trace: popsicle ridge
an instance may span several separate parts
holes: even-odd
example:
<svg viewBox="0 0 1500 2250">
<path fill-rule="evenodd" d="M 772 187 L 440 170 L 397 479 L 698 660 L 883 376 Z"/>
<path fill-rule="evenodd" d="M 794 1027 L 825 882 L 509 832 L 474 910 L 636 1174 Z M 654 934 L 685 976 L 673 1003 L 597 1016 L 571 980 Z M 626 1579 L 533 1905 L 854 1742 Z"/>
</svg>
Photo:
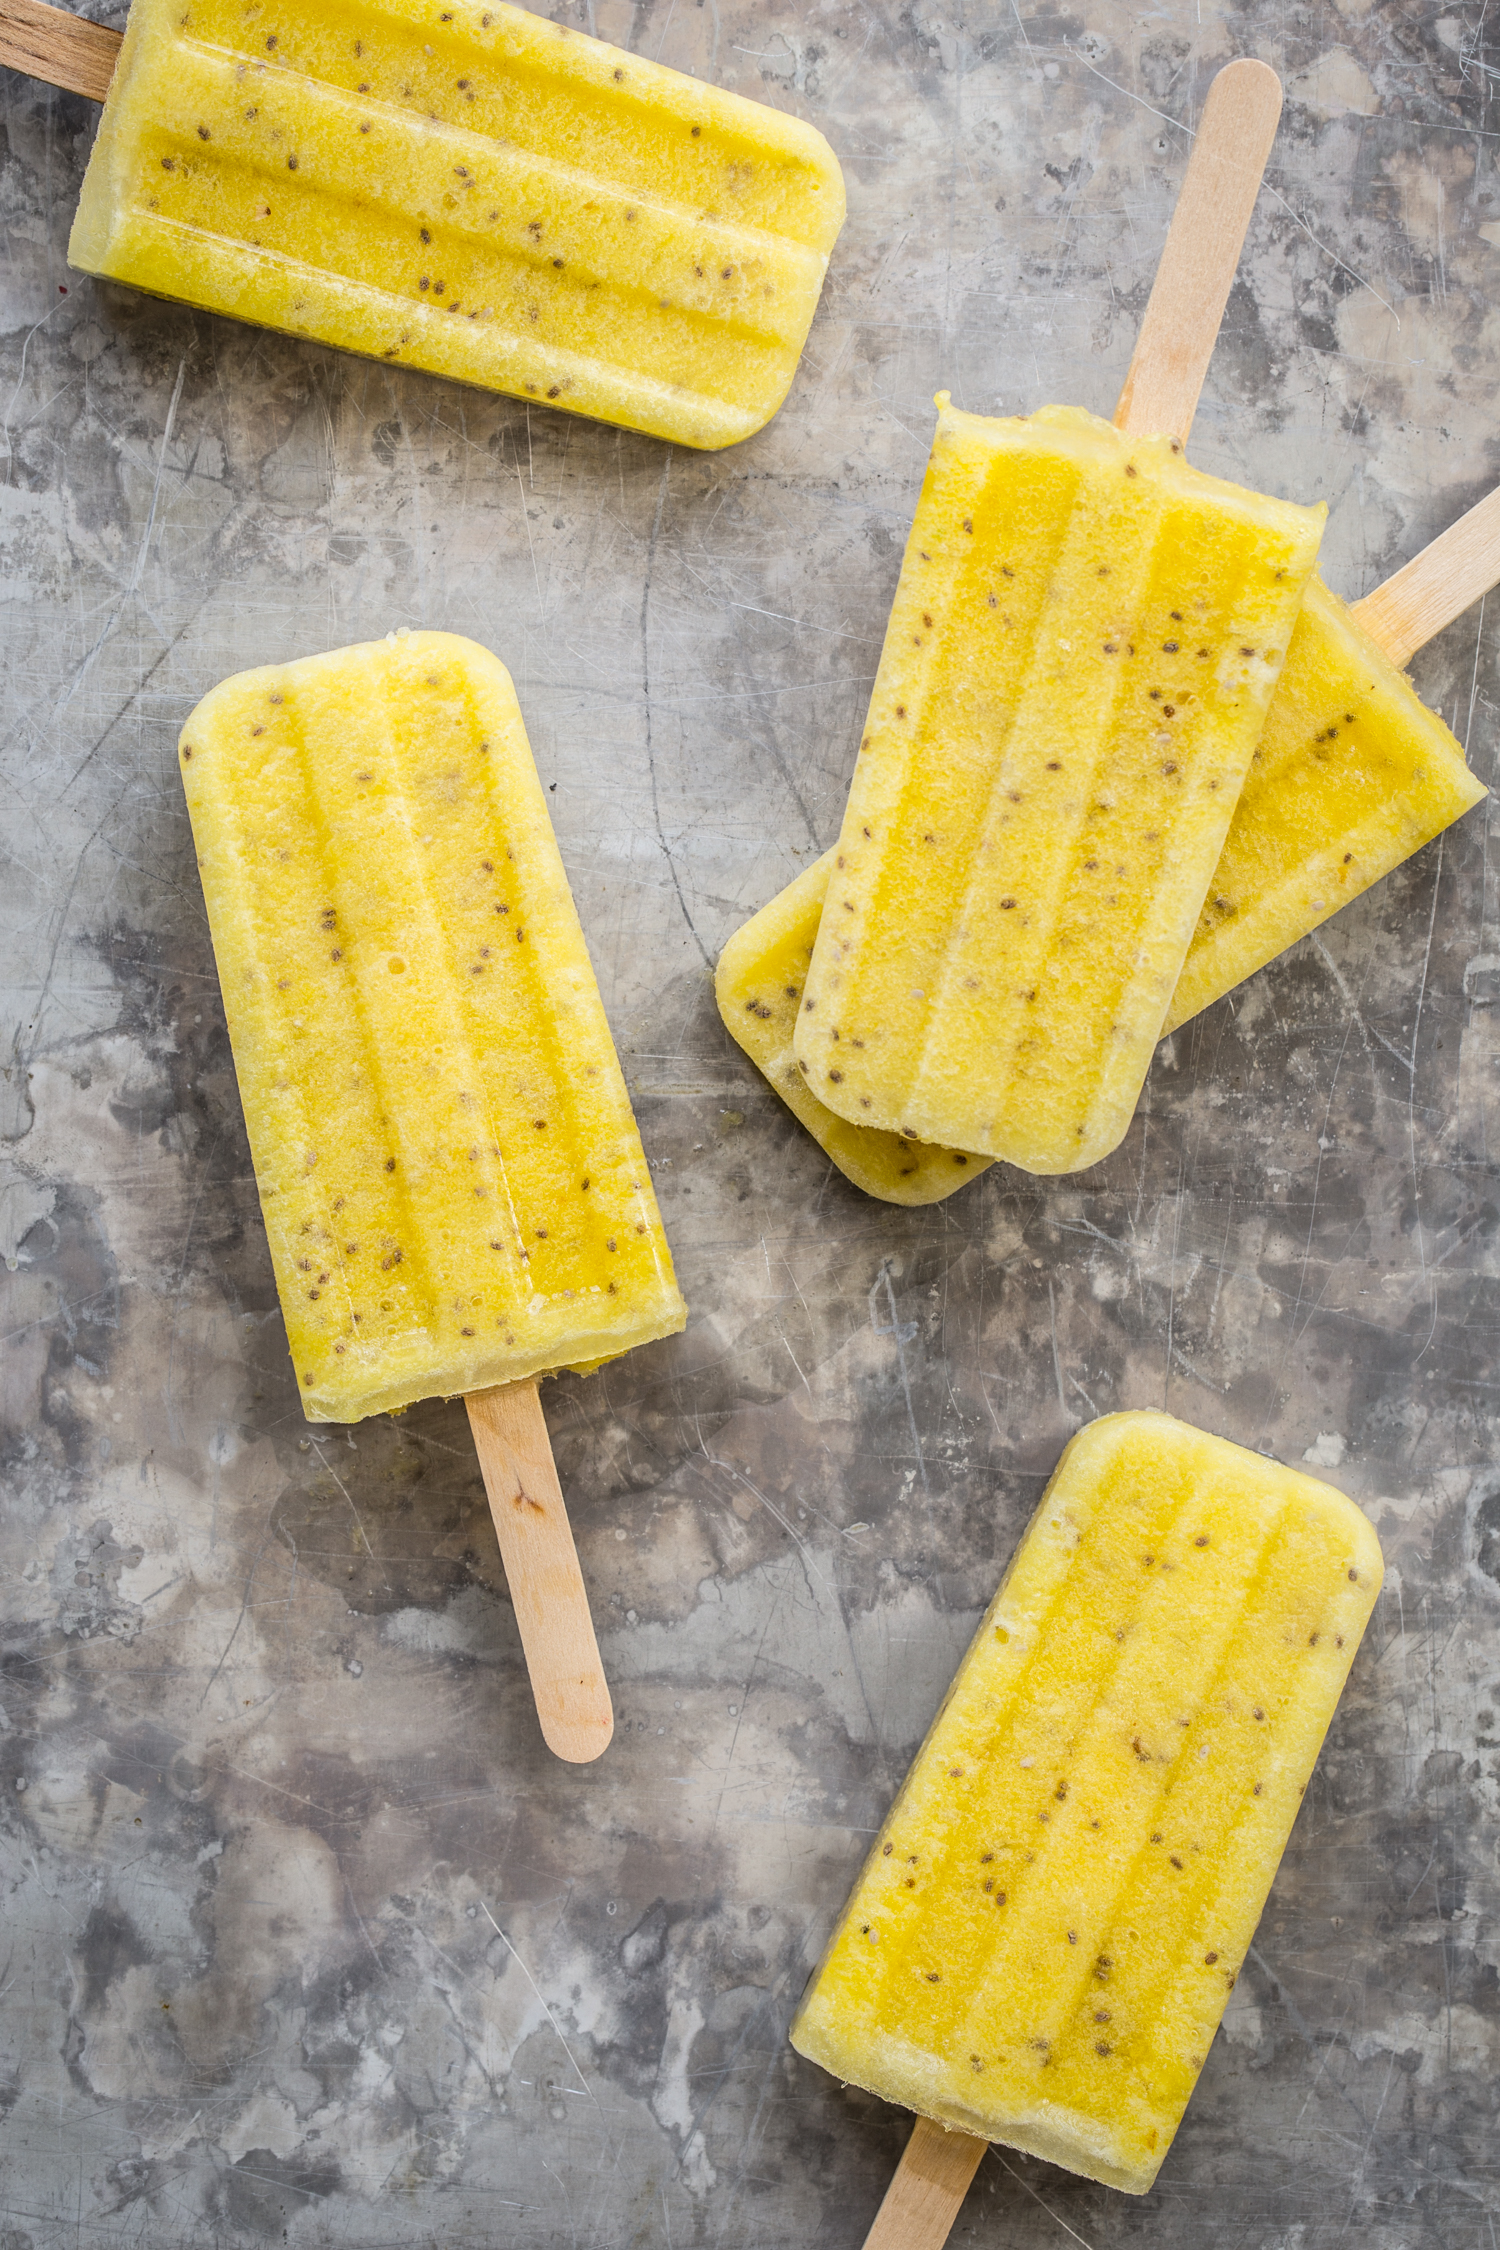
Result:
<svg viewBox="0 0 1500 2250">
<path fill-rule="evenodd" d="M 312 1419 L 353 1419 L 437 1393 L 469 1392 L 562 1366 L 584 1367 L 682 1326 L 684 1315 L 634 1123 L 508 676 L 490 655 L 455 636 L 419 633 L 229 680 L 203 701 L 183 730 L 182 763 L 263 1209 L 305 1413 Z"/>
<path fill-rule="evenodd" d="M 869 1194 L 911 1207 L 942 1199 L 988 1167 L 988 1159 L 909 1140 L 891 1132 L 849 1124 L 812 1096 L 795 1060 L 794 1037 L 807 972 L 836 857 L 830 849 L 730 937 L 721 954 L 715 977 L 716 998 L 726 1027 L 795 1116 L 851 1181 Z"/>
<path fill-rule="evenodd" d="M 211 308 L 705 446 L 735 442 L 768 419 L 788 387 L 843 214 L 843 186 L 833 154 L 813 128 L 510 7 L 337 0 L 317 12 L 304 0 L 143 0 L 133 10 L 69 247 L 74 264 Z"/>
<path fill-rule="evenodd" d="M 1070 1446 L 866 1864 L 792 2029 L 795 2046 L 836 2073 L 960 2129 L 1011 2144 L 1136 2193 L 1150 2186 L 1206 2056 L 1381 1579 L 1379 1548 L 1359 1511 L 1330 1488 L 1156 1414 L 1122 1414 L 1096 1422 Z"/>
<path fill-rule="evenodd" d="M 1357 617 L 1315 577 L 1310 580 L 1279 683 L 1162 1029 L 1170 1033 L 1378 881 L 1484 797 L 1485 789 L 1467 767 L 1462 746 L 1369 637 Z"/>
<path fill-rule="evenodd" d="M 1082 410 L 1050 408 L 1021 422 L 963 415 L 940 399 L 940 421 L 891 616 L 794 1041 L 811 1092 L 846 1120 L 1056 1173 L 1096 1162 L 1125 1131 L 1274 685 L 1321 527 L 1319 513 L 1260 498 L 1192 470 L 1172 439 L 1129 439 Z"/>
<path fill-rule="evenodd" d="M 868 1885 L 861 1914 L 885 1914 L 867 1930 L 873 1973 L 866 1986 L 871 2007 L 888 2006 L 894 1986 L 910 2039 L 917 2047 L 941 2051 L 968 2020 L 987 2045 L 993 2042 L 970 2007 L 972 1996 L 1045 1955 L 1050 1974 L 1032 2054 L 969 2059 L 974 2069 L 1025 2060 L 1029 2091 L 1039 2068 L 1053 2069 L 1091 1984 L 1109 1982 L 1115 1963 L 1106 1946 L 1120 1895 L 1157 1840 L 1167 1863 L 1180 1866 L 1158 1824 L 1223 1668 L 1236 1611 L 1265 1579 L 1277 1532 L 1226 1572 L 1200 1567 L 1213 1592 L 1198 1597 L 1205 1628 L 1182 1653 L 1186 1666 L 1167 1681 L 1157 1676 L 1151 1634 L 1176 1591 L 1166 1579 L 1183 1557 L 1220 1557 L 1212 1498 L 1179 1491 L 1170 1523 L 1152 1525 L 1148 1543 L 1133 1518 L 1080 1528 L 1060 1522 L 1050 1585 L 1038 1567 L 1016 1597 L 1040 1613 L 1015 1632 L 997 1620 L 989 1632 L 1016 1645 L 1004 1721 L 987 1724 L 995 1687 L 977 1710 L 959 1693 L 947 1718 L 940 1780 L 966 1784 L 908 1809 L 913 1828 L 941 1836 L 937 1849 L 906 1853 L 901 1805 L 894 1809 L 881 1845 L 883 1897 Z M 1124 1806 L 1106 1784 L 1070 1793 L 1070 1752 L 1078 1737 L 1103 1727 L 1118 1737 L 1122 1710 L 1130 1722 L 1116 1748 L 1147 1769 Z M 1086 1614 L 1089 1593 L 1108 1597 L 1120 1580 L 1145 1570 L 1150 1590 L 1131 1631 Z M 1118 1884 L 1108 1903 L 1077 1898 L 1068 1872 L 1090 1837 L 1077 1834 L 1081 1824 L 1100 1839 L 1091 1849 Z M 934 1925 L 932 1901 L 961 1892 L 970 1908 L 969 1945 L 957 1976 L 950 1931 Z M 1125 2031 L 1115 2007 L 1108 2045 L 1118 2052 Z M 992 1847 L 975 1855 L 974 1834 L 993 1829 Z M 902 1958 L 902 1937 L 915 1941 L 920 1965 Z M 1010 1823 L 1020 1842 L 998 1841 Z M 1006 1787 L 1011 1765 L 1026 1777 Z"/>
<path fill-rule="evenodd" d="M 1174 679 L 1189 672 L 1160 590 L 1164 556 L 1176 571 L 1199 526 L 1161 495 L 1136 530 L 1135 577 L 1128 526 L 1076 493 L 1059 550 L 1042 561 L 1040 611 L 1047 608 L 1054 577 L 1079 584 L 1084 598 L 1067 606 L 1068 637 L 1037 632 L 981 815 L 959 922 L 963 940 L 940 962 L 913 1079 L 913 1096 L 925 1078 L 946 1073 L 953 1025 L 1009 1054 L 1010 1072 L 994 1071 L 995 1107 L 1002 1111 L 1035 1096 L 1056 1102 L 1075 1061 L 1068 1000 L 1080 966 L 1095 979 L 1106 970 L 1115 1038 L 1094 1098 L 1074 1132 L 1088 1146 L 1098 1138 L 1094 1109 L 1119 1107 L 1113 1064 L 1131 1030 L 1127 1017 L 1135 1007 L 1154 1012 L 1167 996 L 1134 979 L 1141 951 L 1119 945 L 1118 930 L 1136 884 L 1151 893 L 1161 881 L 1171 831 L 1194 818 L 1194 798 L 1223 787 L 1222 770 L 1195 771 L 1189 703 L 1213 713 L 1214 676 Z M 1193 629 L 1218 653 L 1228 615 L 1244 604 L 1243 570 L 1214 584 L 1215 608 L 1199 603 Z M 1148 764 L 1160 767 L 1178 802 L 1142 833 L 1132 781 Z M 1126 680 L 1138 652 L 1156 645 L 1174 653 L 1154 668 L 1167 685 L 1150 690 L 1156 709 L 1133 698 Z M 1057 738 L 1038 778 L 1032 739 L 1045 730 L 1044 711 L 1067 703 L 1067 744 Z M 986 981 L 977 971 L 979 950 L 990 954 L 1005 995 L 998 1020 L 978 1013 Z M 989 870 L 1001 858 L 1015 874 L 996 917 Z M 1118 660 L 1079 672 L 1073 655 L 1093 644 Z M 1024 739 L 1018 760 L 1006 754 L 1018 731 Z M 1016 568 L 1034 574 L 1039 558 L 1030 556 Z M 1099 945 L 1107 921 L 1115 942 Z"/>
<path fill-rule="evenodd" d="M 415 116 L 403 106 L 335 88 L 263 58 L 248 69 L 235 54 L 183 37 L 160 50 L 154 74 L 141 73 L 141 87 L 160 101 L 164 120 L 141 141 L 145 174 L 155 192 L 147 207 L 176 206 L 176 222 L 225 239 L 233 217 L 256 247 L 312 236 L 326 271 L 356 276 L 363 270 L 371 219 L 402 230 L 406 255 L 398 283 L 410 301 L 441 286 L 445 302 L 430 309 L 493 320 L 496 308 L 477 299 L 543 290 L 535 324 L 544 332 L 583 320 L 584 300 L 612 273 L 610 296 L 591 311 L 593 325 L 640 300 L 661 311 L 663 289 L 674 292 L 674 319 L 663 327 L 785 344 L 807 309 L 797 296 L 821 279 L 816 254 L 758 229 L 700 217 L 686 234 L 683 214 L 654 191 L 606 187 L 575 166 L 502 145 L 470 119 L 449 122 Z M 218 111 L 222 121 L 200 133 L 186 120 Z M 169 92 L 181 123 L 165 122 Z M 414 203 L 424 223 L 407 223 Z"/>
</svg>

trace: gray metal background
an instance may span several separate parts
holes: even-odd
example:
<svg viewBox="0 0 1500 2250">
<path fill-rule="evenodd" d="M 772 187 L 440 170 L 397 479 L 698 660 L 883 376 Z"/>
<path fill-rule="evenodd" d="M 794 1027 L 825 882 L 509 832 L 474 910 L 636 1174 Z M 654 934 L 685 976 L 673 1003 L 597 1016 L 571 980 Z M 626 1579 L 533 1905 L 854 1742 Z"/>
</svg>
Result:
<svg viewBox="0 0 1500 2250">
<path fill-rule="evenodd" d="M 1471 5 L 1088 6 L 1071 15 L 974 0 L 570 0 L 557 16 L 817 121 L 845 164 L 851 211 L 791 401 L 762 436 L 717 458 L 690 454 L 99 287 L 66 270 L 65 238 L 94 124 L 88 104 L 4 78 L 4 369 L 0 1265 L 5 1498 L 0 1533 L 0 2246 L 857 2246 L 900 2150 L 907 2121 L 792 2056 L 784 2027 L 832 1915 L 1066 1435 L 1097 1410 L 1149 1403 L 1333 1475 L 1377 1520 L 1388 1583 L 1248 1965 L 1158 2189 L 1139 2204 L 1024 2160 L 986 2159 L 955 2237 L 961 2244 L 1496 2247 L 1499 2204 L 1500 1475 L 1494 1466 L 1497 1179 L 1488 1141 L 1500 1048 L 1485 809 L 1161 1051 L 1127 1143 L 1094 1173 L 1054 1184 L 996 1169 L 943 1207 L 905 1215 L 847 1189 L 725 1038 L 708 971 L 727 933 L 833 837 L 941 383 L 970 409 L 1113 404 L 1211 72 L 1247 50 L 1283 72 L 1289 105 L 1193 440 L 1203 467 L 1331 507 L 1324 570 L 1341 592 L 1366 591 L 1500 476 L 1500 14 Z M 461 1406 L 436 1403 L 346 1433 L 303 1426 L 277 1311 L 173 755 L 185 712 L 222 675 L 408 622 L 475 635 L 513 668 L 693 1313 L 687 1334 L 546 1395 L 620 1714 L 608 1757 L 572 1772 L 541 1750 Z M 1496 768 L 1500 600 L 1458 622 L 1415 666 L 1487 781 Z"/>
</svg>

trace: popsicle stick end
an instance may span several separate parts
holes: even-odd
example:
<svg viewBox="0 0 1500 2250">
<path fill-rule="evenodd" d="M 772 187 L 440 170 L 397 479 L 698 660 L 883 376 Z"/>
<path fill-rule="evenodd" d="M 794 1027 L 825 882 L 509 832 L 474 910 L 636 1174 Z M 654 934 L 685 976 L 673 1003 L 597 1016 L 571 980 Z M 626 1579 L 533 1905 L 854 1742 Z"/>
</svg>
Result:
<svg viewBox="0 0 1500 2250">
<path fill-rule="evenodd" d="M 74 92 L 101 103 L 105 99 L 122 44 L 122 34 L 37 0 L 0 0 L 0 63 L 65 91 Z"/>
<path fill-rule="evenodd" d="M 541 1696 L 537 1699 L 538 1719 L 546 1745 L 560 1759 L 573 1764 L 588 1764 L 598 1759 L 608 1747 L 614 1732 L 614 1713 L 606 1690 L 602 1699 L 596 1694 L 587 1697 L 589 1707 L 585 1710 L 560 1711 L 555 1708 L 544 1708 Z M 594 1684 L 584 1679 L 577 1683 L 581 1696 Z"/>
<path fill-rule="evenodd" d="M 1126 381 L 1113 420 L 1128 437 L 1169 436 L 1187 440 L 1282 107 L 1282 87 L 1274 69 L 1251 57 L 1226 65 L 1215 77 L 1200 117 L 1193 149 Z"/>
<path fill-rule="evenodd" d="M 603 1753 L 613 1733 L 613 1714 L 573 1538 L 552 1455 L 535 1379 L 468 1394 L 466 1403 L 544 1739 L 555 1754 L 571 1764 L 589 1763 Z"/>
<path fill-rule="evenodd" d="M 864 2250 L 942 2250 L 989 2142 L 919 2116 L 864 2246 Z"/>
</svg>

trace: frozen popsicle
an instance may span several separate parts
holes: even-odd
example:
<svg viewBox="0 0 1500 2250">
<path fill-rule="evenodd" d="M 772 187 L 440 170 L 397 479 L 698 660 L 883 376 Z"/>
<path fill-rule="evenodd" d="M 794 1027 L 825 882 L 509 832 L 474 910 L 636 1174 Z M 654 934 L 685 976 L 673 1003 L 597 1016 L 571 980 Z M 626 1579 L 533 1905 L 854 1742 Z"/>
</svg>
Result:
<svg viewBox="0 0 1500 2250">
<path fill-rule="evenodd" d="M 1241 61 L 1217 75 L 1203 114 L 1126 383 L 1121 413 L 1146 417 L 1134 427 L 1186 430 L 1191 422 L 1278 119 L 1281 97 L 1275 73 L 1254 61 Z M 727 1028 L 845 1175 L 869 1194 L 911 1206 L 939 1200 L 987 1168 L 990 1159 L 840 1116 L 820 1099 L 797 1064 L 793 1040 L 836 851 L 828 852 L 730 939 L 717 966 L 716 997 Z"/>
<path fill-rule="evenodd" d="M 787 394 L 845 206 L 839 163 L 811 125 L 496 0 L 134 0 L 68 249 L 75 267 L 228 315 L 707 449 L 737 442 L 763 426 Z M 74 19 L 35 0 L 6 0 L 20 17 L 0 59 L 97 94 L 100 53 L 79 54 Z M 51 18 L 58 59 L 43 62 Z"/>
<path fill-rule="evenodd" d="M 554 1637 L 567 1602 L 588 1649 L 562 1660 L 555 1734 L 592 1745 L 563 1755 L 595 1755 L 609 1737 L 603 1678 L 573 1682 L 594 1641 L 560 1496 L 537 1482 L 551 1471 L 534 1379 L 562 1367 L 581 1371 L 685 1325 L 685 1314 L 632 1113 L 508 674 L 489 652 L 452 634 L 416 632 L 226 679 L 197 706 L 181 735 L 180 759 L 261 1202 L 304 1413 L 313 1421 L 351 1421 L 435 1395 L 466 1394 L 483 1451 L 506 1445 L 515 1459 L 488 1485 L 535 1681 L 539 1667 L 518 1582 L 540 1570 L 536 1632 Z"/>
<path fill-rule="evenodd" d="M 791 2027 L 793 2046 L 832 2072 L 969 2139 L 948 2148 L 951 2218 L 984 2143 L 996 2140 L 1137 2195 L 1156 2179 L 1233 1988 L 1382 1579 L 1380 1547 L 1363 1513 L 1332 1487 L 1158 1413 L 1129 1412 L 1097 1420 L 1069 1444 L 863 1869 Z M 898 2212 L 908 2191 L 932 2203 L 934 2132 L 916 2136 L 909 2179 L 892 2190 Z M 890 2203 L 870 2242 L 904 2241 Z"/>
<path fill-rule="evenodd" d="M 1458 616 L 1500 578 L 1500 495 L 1499 490 L 1478 504 L 1386 584 L 1350 608 L 1312 578 L 1275 695 L 1163 1027 L 1169 1032 L 1215 1001 L 1395 868 L 1487 795 L 1466 764 L 1463 748 L 1439 716 L 1422 704 L 1401 669 L 1418 647 Z"/>
<path fill-rule="evenodd" d="M 1485 795 L 1447 726 L 1420 702 L 1398 667 L 1500 578 L 1500 495 L 1485 498 L 1383 586 L 1350 609 L 1313 575 L 1277 687 L 1163 1029 L 1173 1030 L 1384 876 Z M 830 849 L 737 931 L 721 956 L 715 987 L 726 1026 L 841 1171 L 868 1194 L 905 1205 L 938 1201 L 986 1169 L 989 1160 L 849 1124 L 815 1098 L 794 1062 L 793 1033 L 836 853 Z"/>
<path fill-rule="evenodd" d="M 1026 419 L 989 420 L 956 412 L 940 394 L 940 421 L 897 592 L 799 1016 L 794 1049 L 813 1093 L 841 1117 L 1056 1174 L 1092 1165 L 1118 1144 L 1131 1118 L 1283 661 L 1321 536 L 1323 512 L 1257 496 L 1196 472 L 1173 437 L 1131 438 L 1083 411 L 1049 407 Z"/>
<path fill-rule="evenodd" d="M 1129 1123 L 1278 676 L 1321 535 L 1324 512 L 1262 497 L 1196 472 L 1181 451 L 1207 352 L 1180 352 L 1191 381 L 1159 384 L 1150 343 L 1152 305 L 1114 427 L 1080 410 L 1050 406 L 1025 419 L 962 415 L 939 394 L 940 419 L 895 599 L 798 1019 L 794 1051 L 814 1094 L 844 1119 L 1056 1174 L 1084 1168 L 1114 1148 Z M 1220 73 L 1207 106 L 1239 72 L 1280 99 L 1274 75 L 1252 62 Z M 1238 160 L 1252 202 L 1264 152 Z"/>
</svg>

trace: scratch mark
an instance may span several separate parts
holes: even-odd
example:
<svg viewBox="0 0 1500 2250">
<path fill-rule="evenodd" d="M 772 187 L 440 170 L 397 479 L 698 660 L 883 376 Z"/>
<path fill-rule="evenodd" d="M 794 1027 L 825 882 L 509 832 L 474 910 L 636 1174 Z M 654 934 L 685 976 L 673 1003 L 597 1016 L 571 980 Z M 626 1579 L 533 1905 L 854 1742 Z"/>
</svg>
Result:
<svg viewBox="0 0 1500 2250">
<path fill-rule="evenodd" d="M 595 2099 L 587 2078 L 572 2051 L 550 2007 L 541 1993 L 525 1962 L 485 1902 L 481 1899 L 480 1904 L 486 1917 L 521 1970 L 543 2010 L 572 2067 L 582 2082 L 582 2090 L 591 2100 Z"/>
<path fill-rule="evenodd" d="M 1064 1386 L 1057 1332 L 1055 1292 L 1052 1278 L 1049 1274 L 1048 1285 L 1052 1362 L 1059 1405 L 1066 1420 L 1071 1422 L 1076 1420 L 1068 1406 Z"/>
<path fill-rule="evenodd" d="M 783 1528 L 796 1546 L 810 1579 L 816 1579 L 836 1602 L 834 1590 L 818 1569 L 798 1532 L 782 1512 L 745 1473 L 731 1462 L 723 1460 L 711 1453 L 703 1436 L 700 1419 L 695 1415 L 695 1425 L 700 1449 L 711 1466 L 735 1478 L 772 1516 Z"/>
<path fill-rule="evenodd" d="M 1316 930 L 1309 933 L 1309 941 L 1333 977 L 1354 1021 L 1367 1045 L 1373 1041 L 1404 1069 L 1410 1071 L 1411 1061 L 1394 1044 L 1376 1029 L 1365 1022 L 1356 997 L 1327 947 L 1320 933 Z"/>
<path fill-rule="evenodd" d="M 377 1562 L 358 1511 L 347 1488 L 317 1442 L 313 1441 L 312 1450 L 345 1499 L 357 1527 L 360 1539 L 372 1564 Z M 389 1579 L 382 1573 L 385 1583 L 389 1588 Z"/>
<path fill-rule="evenodd" d="M 1081 2245 L 1081 2250 L 1093 2250 L 1085 2238 L 1078 2234 L 1062 2217 L 1008 2162 L 998 2147 L 992 2144 L 992 2152 L 1002 2167 L 1063 2230 L 1073 2240 Z"/>
<path fill-rule="evenodd" d="M 645 737 L 653 819 L 657 840 L 668 867 L 679 908 L 707 969 L 713 969 L 712 959 L 697 930 L 685 898 L 678 869 L 663 830 L 654 742 L 650 669 L 649 611 L 655 564 L 672 463 L 672 447 L 667 446 L 643 574 L 640 614 L 640 635 Z"/>
<path fill-rule="evenodd" d="M 101 732 L 95 739 L 58 794 L 59 800 L 67 795 L 119 723 L 137 703 L 158 672 L 175 650 L 191 624 L 197 622 L 196 613 L 182 624 L 124 700 Z"/>
<path fill-rule="evenodd" d="M 916 1323 L 903 1323 L 898 1319 L 890 1271 L 890 1260 L 882 1261 L 876 1280 L 869 1293 L 871 1325 L 875 1335 L 891 1334 L 895 1342 L 900 1377 L 918 1471 L 924 1494 L 930 1502 L 930 1491 L 912 1397 L 904 1345 L 916 1336 Z M 887 1325 L 880 1320 L 874 1301 L 883 1287 L 891 1317 Z"/>
<path fill-rule="evenodd" d="M 98 655 L 114 632 L 126 603 L 139 589 L 155 527 L 167 453 L 185 380 L 187 358 L 186 354 L 180 360 L 160 443 L 147 516 L 129 580 L 88 652 L 74 671 L 55 707 L 59 713 L 66 707 L 89 672 Z"/>
<path fill-rule="evenodd" d="M 1415 1217 L 1414 1235 L 1424 1281 L 1429 1277 L 1425 1233 L 1420 1208 L 1420 1185 L 1415 1124 L 1415 1069 L 1421 1022 L 1435 934 L 1446 835 L 1443 831 L 1437 839 L 1437 855 L 1432 884 L 1429 923 L 1412 1028 L 1410 1051 L 1406 1063 L 1408 1078 L 1408 1145 Z"/>
<path fill-rule="evenodd" d="M 347 1873 L 340 1864 L 340 1871 L 348 1904 L 367 1947 L 378 1968 L 384 1973 L 385 1965 L 379 1951 L 370 1935 L 367 1925 L 358 1907 L 353 1888 Z"/>
<path fill-rule="evenodd" d="M 732 601 L 728 605 L 731 610 L 743 611 L 793 625 L 800 629 L 820 632 L 832 637 L 854 640 L 873 645 L 883 636 L 870 635 L 824 626 L 784 613 L 774 612 L 746 602 Z"/>
<path fill-rule="evenodd" d="M 1320 240 L 1287 197 L 1268 180 L 1263 183 L 1267 193 L 1280 203 L 1319 251 L 1353 279 L 1362 288 L 1366 290 L 1390 313 L 1398 331 L 1402 328 L 1400 317 L 1395 308 L 1367 279 L 1350 266 L 1329 246 Z"/>
<path fill-rule="evenodd" d="M 248 1608 L 255 1577 L 260 1561 L 271 1538 L 269 1521 L 251 1564 L 238 1614 L 228 1640 L 211 1674 L 200 1699 L 200 1710 L 206 1702 L 209 1693 L 223 1669 L 234 1644 Z"/>
<path fill-rule="evenodd" d="M 7 406 L 4 421 L 0 426 L 0 435 L 3 439 L 7 458 L 13 458 L 14 451 L 10 431 L 10 417 L 20 393 L 25 377 L 27 358 L 31 341 L 62 307 L 58 302 L 29 329 L 23 342 L 16 384 Z"/>
<path fill-rule="evenodd" d="M 1471 682 L 1471 692 L 1464 734 L 1464 752 L 1467 760 L 1477 692 L 1477 683 L 1483 639 L 1485 605 L 1488 597 L 1486 592 L 1480 599 L 1476 633 L 1474 664 Z"/>
<path fill-rule="evenodd" d="M 522 480 L 519 459 L 514 464 L 517 476 L 523 523 L 526 533 L 538 606 L 539 622 L 544 619 L 545 609 L 526 502 L 526 491 Z"/>
</svg>

